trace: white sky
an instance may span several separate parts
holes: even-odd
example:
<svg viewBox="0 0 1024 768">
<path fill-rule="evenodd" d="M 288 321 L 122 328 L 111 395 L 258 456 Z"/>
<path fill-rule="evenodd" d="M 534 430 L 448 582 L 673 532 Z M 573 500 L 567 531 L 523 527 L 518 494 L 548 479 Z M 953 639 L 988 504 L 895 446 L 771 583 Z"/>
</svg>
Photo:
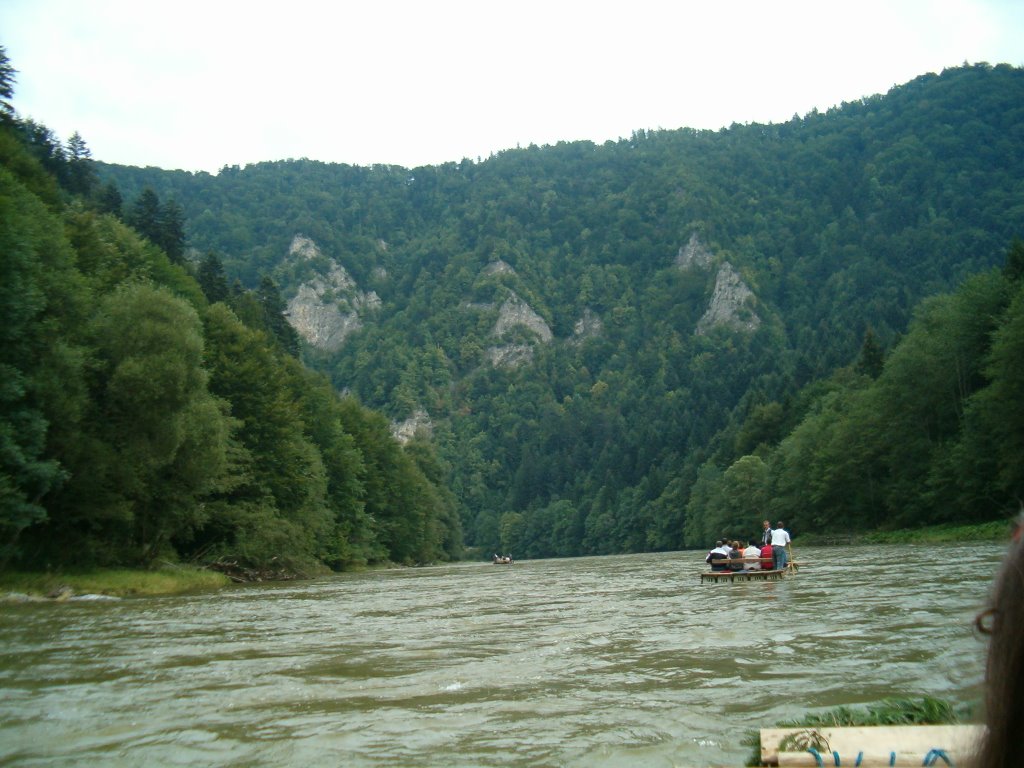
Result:
<svg viewBox="0 0 1024 768">
<path fill-rule="evenodd" d="M 1024 66 L 1024 3 L 1019 0 L 673 0 L 545 0 L 358 0 L 247 0 L 0 0 L 0 41 L 18 72 L 13 104 L 20 114 L 44 123 L 63 139 L 79 130 L 98 161 L 215 172 L 224 165 L 302 157 L 355 164 L 392 163 L 409 167 L 484 156 L 507 148 L 576 139 L 613 140 L 642 128 L 719 128 L 735 122 L 777 122 L 887 90 L 927 72 L 978 61 Z"/>
</svg>

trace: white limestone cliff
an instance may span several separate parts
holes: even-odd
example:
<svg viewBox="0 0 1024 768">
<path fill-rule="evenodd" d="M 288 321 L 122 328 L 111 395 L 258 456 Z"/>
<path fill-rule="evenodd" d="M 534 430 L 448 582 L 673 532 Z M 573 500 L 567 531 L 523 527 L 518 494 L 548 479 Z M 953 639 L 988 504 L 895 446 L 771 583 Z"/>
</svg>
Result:
<svg viewBox="0 0 1024 768">
<path fill-rule="evenodd" d="M 314 347 L 328 351 L 337 350 L 348 336 L 363 327 L 363 318 L 382 305 L 375 291 L 363 292 L 344 268 L 332 259 L 328 259 L 329 268 L 327 274 L 319 274 L 301 285 L 295 295 L 288 303 L 288 321 L 303 338 Z M 289 259 L 313 259 L 324 256 L 314 241 L 302 235 L 295 235 L 287 254 Z"/>
<path fill-rule="evenodd" d="M 698 322 L 695 334 L 700 335 L 707 333 L 711 328 L 725 326 L 736 330 L 752 332 L 758 328 L 761 321 L 753 309 L 755 298 L 754 294 L 739 275 L 728 262 L 724 262 L 719 268 L 716 278 L 714 290 L 708 308 Z"/>
</svg>

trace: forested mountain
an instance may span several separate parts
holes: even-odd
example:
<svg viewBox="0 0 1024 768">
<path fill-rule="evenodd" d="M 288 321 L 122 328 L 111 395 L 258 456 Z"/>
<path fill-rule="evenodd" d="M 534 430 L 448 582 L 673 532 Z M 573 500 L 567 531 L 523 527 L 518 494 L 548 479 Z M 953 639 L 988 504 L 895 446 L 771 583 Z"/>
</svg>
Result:
<svg viewBox="0 0 1024 768">
<path fill-rule="evenodd" d="M 293 354 L 298 341 L 281 314 L 283 304 L 274 284 L 266 280 L 254 292 L 239 288 L 208 298 L 183 259 L 183 218 L 175 204 L 142 194 L 123 222 L 107 211 L 121 209 L 116 188 L 99 186 L 83 140 L 76 134 L 65 146 L 43 126 L 0 109 L 0 566 L 43 568 L 125 564 L 148 565 L 176 558 L 290 573 L 382 561 L 417 563 L 460 557 L 463 544 L 454 499 L 439 479 L 442 468 L 430 446 L 413 442 L 404 449 L 390 434 L 387 418 L 335 393 L 325 377 L 307 370 Z M 0 47 L 0 95 L 6 108 L 14 73 Z"/>
<path fill-rule="evenodd" d="M 274 333 L 343 391 L 418 434 L 417 450 L 438 452 L 428 477 L 451 490 L 468 544 L 530 557 L 700 547 L 711 538 L 755 532 L 762 517 L 783 518 L 800 532 L 998 518 L 1017 505 L 1022 489 L 1019 355 L 1020 275 L 1010 245 L 1024 226 L 1024 70 L 977 64 L 921 77 L 891 92 L 777 125 L 736 125 L 720 131 L 641 131 L 614 143 L 576 142 L 512 150 L 481 160 L 410 169 L 391 166 L 356 167 L 298 160 L 225 168 L 215 175 L 94 164 L 105 189 L 127 200 L 121 215 L 145 233 L 147 222 L 181 220 L 192 267 L 208 299 L 235 292 L 279 297 L 301 342 L 279 326 Z"/>
<path fill-rule="evenodd" d="M 282 286 L 310 364 L 329 373 L 335 385 L 398 421 L 426 425 L 447 464 L 469 543 L 534 556 L 700 547 L 724 531 L 754 531 L 761 516 L 790 518 L 796 530 L 999 517 L 1021 489 L 984 475 L 985 494 L 954 493 L 948 486 L 966 470 L 951 457 L 970 395 L 986 383 L 988 335 L 974 337 L 971 374 L 949 394 L 955 417 L 916 446 L 913 467 L 900 458 L 921 432 L 887 434 L 884 447 L 830 442 L 830 477 L 810 476 L 817 465 L 802 454 L 815 429 L 836 429 L 851 399 L 872 403 L 874 415 L 885 411 L 873 380 L 921 300 L 1004 263 L 1012 238 L 1024 231 L 1024 71 L 978 64 L 923 76 L 891 92 L 777 125 L 736 125 L 720 131 L 642 131 L 615 143 L 576 142 L 506 151 L 490 158 L 408 170 L 391 166 L 353 167 L 298 160 L 222 169 L 217 175 L 99 166 L 130 200 L 150 189 L 183 207 L 189 246 L 247 287 L 269 275 Z M 927 402 L 925 372 L 951 364 L 936 351 L 910 385 Z M 1006 287 L 990 310 L 990 332 L 1012 291 Z"/>
</svg>

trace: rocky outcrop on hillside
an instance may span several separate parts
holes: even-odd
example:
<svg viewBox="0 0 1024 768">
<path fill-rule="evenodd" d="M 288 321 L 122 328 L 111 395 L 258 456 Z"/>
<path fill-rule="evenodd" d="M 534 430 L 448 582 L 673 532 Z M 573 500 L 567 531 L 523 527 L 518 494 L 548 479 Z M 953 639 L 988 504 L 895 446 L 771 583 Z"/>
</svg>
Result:
<svg viewBox="0 0 1024 768">
<path fill-rule="evenodd" d="M 581 343 L 587 339 L 602 336 L 604 329 L 603 322 L 599 316 L 590 309 L 586 307 L 581 317 L 574 325 L 574 331 L 571 341 L 575 343 Z"/>
<path fill-rule="evenodd" d="M 514 327 L 521 326 L 534 333 L 542 343 L 548 343 L 552 341 L 553 335 L 549 327 L 542 317 L 515 293 L 511 293 L 501 306 L 499 310 L 499 315 L 493 331 L 495 337 L 502 338 Z"/>
<path fill-rule="evenodd" d="M 483 275 L 487 276 L 500 275 L 515 275 L 516 273 L 513 267 L 499 258 L 498 260 L 490 263 L 483 269 Z"/>
<path fill-rule="evenodd" d="M 697 234 L 693 233 L 686 245 L 680 248 L 675 260 L 676 266 L 680 269 L 685 270 L 693 268 L 706 268 L 712 265 L 714 257 L 710 250 L 701 242 Z"/>
<path fill-rule="evenodd" d="M 418 432 L 429 437 L 433 434 L 433 423 L 428 413 L 422 409 L 417 409 L 406 420 L 399 422 L 392 422 L 391 429 L 392 434 L 397 441 L 403 445 L 407 444 Z"/>
<path fill-rule="evenodd" d="M 532 362 L 535 349 L 530 345 L 522 344 L 510 344 L 490 347 L 485 351 L 485 356 L 492 366 L 517 368 Z"/>
<path fill-rule="evenodd" d="M 724 262 L 719 268 L 712 297 L 706 311 L 698 322 L 695 333 L 700 336 L 714 327 L 724 326 L 743 331 L 755 331 L 762 322 L 752 309 L 755 298 L 754 294 L 739 275 L 728 262 Z"/>
<path fill-rule="evenodd" d="M 329 270 L 300 285 L 295 295 L 288 303 L 288 319 L 293 328 L 309 343 L 316 348 L 328 351 L 337 350 L 348 336 L 363 327 L 363 317 L 380 306 L 380 299 L 374 291 L 363 292 L 343 267 L 332 258 L 327 260 Z M 288 258 L 309 260 L 323 257 L 322 253 L 312 239 L 296 234 L 289 249 Z"/>
<path fill-rule="evenodd" d="M 500 307 L 498 318 L 492 332 L 495 337 L 502 339 L 515 328 L 520 327 L 525 328 L 535 336 L 536 343 L 547 344 L 553 340 L 553 334 L 544 319 L 516 294 L 512 292 Z M 533 361 L 533 345 L 520 343 L 491 346 L 486 351 L 486 357 L 495 367 L 517 367 Z"/>
</svg>

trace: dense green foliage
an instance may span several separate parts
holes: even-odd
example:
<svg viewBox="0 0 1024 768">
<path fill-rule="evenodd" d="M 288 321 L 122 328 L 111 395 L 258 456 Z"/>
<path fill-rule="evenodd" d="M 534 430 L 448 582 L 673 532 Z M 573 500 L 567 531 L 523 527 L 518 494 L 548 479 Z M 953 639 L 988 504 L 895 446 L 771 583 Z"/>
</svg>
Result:
<svg viewBox="0 0 1024 768">
<path fill-rule="evenodd" d="M 413 169 L 335 166 L 306 161 L 270 163 L 208 174 L 100 167 L 130 198 L 149 187 L 183 202 L 192 246 L 219 255 L 229 276 L 255 287 L 261 273 L 272 272 L 288 297 L 309 277 L 282 258 L 296 233 L 308 236 L 384 302 L 365 330 L 332 355 L 307 349 L 307 359 L 364 402 L 400 419 L 421 408 L 430 413 L 470 540 L 486 549 L 512 549 L 524 556 L 632 551 L 702 545 L 722 532 L 755 531 L 760 516 L 785 517 L 797 531 L 998 518 L 1020 490 L 1012 459 L 1020 434 L 1002 412 L 1012 403 L 1011 331 L 990 351 L 987 339 L 1011 309 L 1015 282 L 993 274 L 972 280 L 955 298 L 935 299 L 921 309 L 916 334 L 936 339 L 894 351 L 883 374 L 884 350 L 901 338 L 916 302 L 1003 262 L 1008 242 L 1024 228 L 1021 194 L 1024 176 L 1024 72 L 979 64 L 923 77 L 890 93 L 779 125 L 734 126 L 721 132 L 658 131 L 599 146 L 584 142 L 506 152 L 487 160 Z M 751 287 L 759 327 L 751 332 L 723 326 L 695 334 L 721 262 L 727 259 Z M 488 364 L 498 306 L 514 293 L 545 320 L 556 340 L 545 345 L 523 327 L 502 339 L 532 346 L 532 362 L 514 368 Z M 715 252 L 712 263 L 681 269 L 674 260 L 693 232 Z M 589 311 L 604 323 L 598 335 L 575 340 L 574 324 Z M 998 430 L 1007 455 L 999 460 L 970 441 L 994 437 L 986 429 Z M 972 321 L 974 311 L 987 311 L 988 324 Z M 962 346 L 947 350 L 951 333 Z"/>
<path fill-rule="evenodd" d="M 80 370 L 81 385 L 60 391 L 61 415 L 32 410 L 20 389 L 8 395 L 34 429 L 16 430 L 19 526 L 62 532 L 48 502 L 80 486 L 90 502 L 66 509 L 75 532 L 104 541 L 120 525 L 122 550 L 146 558 L 168 545 L 180 552 L 234 551 L 259 559 L 286 545 L 338 566 L 364 559 L 422 560 L 458 554 L 460 527 L 474 546 L 524 557 L 671 549 L 756 532 L 763 517 L 784 518 L 795 534 L 999 520 L 1024 496 L 1022 482 L 1020 246 L 1007 249 L 1024 225 L 1024 70 L 977 64 L 921 77 L 888 93 L 777 125 L 736 125 L 721 131 L 642 131 L 620 141 L 559 143 L 432 167 L 355 167 L 298 160 L 225 168 L 217 175 L 97 165 L 84 209 L 56 210 L 83 150 L 57 152 L 46 130 L 18 124 L 20 154 L 0 144 L 7 168 L 32 160 L 51 175 L 19 173 L 24 190 L 66 220 L 76 282 L 63 282 L 68 348 L 33 360 Z M 334 350 L 302 344 L 285 318 L 286 302 L 339 266 L 381 301 L 362 312 L 362 326 Z M 103 416 L 134 424 L 131 406 L 117 395 L 147 365 L 150 347 L 175 350 L 166 385 L 150 393 L 166 417 L 137 443 L 109 444 L 116 427 Z M 143 287 L 123 256 L 115 269 L 103 249 L 125 236 L 113 216 L 123 215 L 159 249 L 133 239 L 132 250 L 150 254 Z M 96 451 L 75 446 L 87 475 L 47 448 L 49 436 L 95 422 Z M 106 334 L 121 305 L 148 308 L 136 325 L 154 335 L 131 343 Z M 433 429 L 402 449 L 391 440 L 384 416 L 398 421 L 426 411 Z M 727 323 L 708 321 L 709 301 L 729 280 L 747 290 Z M 361 402 L 338 400 L 296 361 L 299 356 Z M 313 240 L 320 250 L 304 259 L 288 258 L 297 234 Z M 507 321 L 506 308 L 526 307 L 537 322 Z M 102 392 L 102 413 L 69 401 L 75 394 L 86 401 Z M 34 321 L 22 343 L 32 342 L 49 327 Z M 325 302 L 351 308 L 351 298 L 327 292 Z M 185 498 L 164 498 L 156 483 L 180 489 Z M 186 447 L 204 458 L 191 464 L 175 457 Z M 163 338 L 155 324 L 161 315 L 175 330 Z M 84 486 L 116 486 L 109 498 Z M 203 358 L 196 366 L 194 338 L 202 339 Z M 704 255 L 687 263 L 688 244 Z"/>
<path fill-rule="evenodd" d="M 182 259 L 179 209 L 148 191 L 132 209 L 133 230 L 109 211 L 110 189 L 72 171 L 89 154 L 77 133 L 63 150 L 49 134 L 10 116 L 0 124 L 0 565 L 26 568 L 153 564 L 170 559 L 228 560 L 256 568 L 346 567 L 376 561 L 414 563 L 459 557 L 462 543 L 454 499 L 439 483 L 438 460 L 429 445 L 401 446 L 392 438 L 384 418 L 336 394 L 325 377 L 311 372 L 297 360 L 294 333 L 281 316 L 283 302 L 272 280 L 263 281 L 258 291 L 228 290 L 215 262 L 196 277 Z M 207 296 L 202 289 L 208 284 L 225 290 Z"/>
<path fill-rule="evenodd" d="M 521 557 L 699 547 L 720 535 L 755 533 L 763 516 L 783 517 L 796 533 L 1000 519 L 1021 497 L 1018 354 L 1019 279 L 995 273 L 1024 220 L 1024 70 L 977 64 L 921 77 L 888 93 L 777 125 L 735 125 L 723 131 L 654 131 L 598 146 L 587 141 L 513 150 L 485 159 L 410 170 L 389 166 L 362 168 L 300 160 L 225 168 L 217 175 L 99 166 L 129 199 L 149 187 L 184 206 L 190 245 L 216 255 L 229 276 L 253 287 L 268 272 L 288 298 L 328 264 L 285 259 L 294 235 L 309 237 L 383 303 L 337 353 L 305 348 L 306 361 L 330 373 L 335 384 L 398 420 L 425 409 L 470 542 L 490 551 L 513 550 Z M 727 260 L 753 293 L 740 311 L 760 324 L 700 327 L 720 266 Z M 550 344 L 522 324 L 496 338 L 497 309 L 514 295 L 529 306 L 554 333 Z M 494 366 L 488 349 L 515 342 L 530 350 L 526 363 Z M 683 268 L 676 258 L 694 233 L 712 254 L 710 260 Z M 601 320 L 598 332 L 576 337 L 576 323 L 588 315 Z"/>
</svg>

